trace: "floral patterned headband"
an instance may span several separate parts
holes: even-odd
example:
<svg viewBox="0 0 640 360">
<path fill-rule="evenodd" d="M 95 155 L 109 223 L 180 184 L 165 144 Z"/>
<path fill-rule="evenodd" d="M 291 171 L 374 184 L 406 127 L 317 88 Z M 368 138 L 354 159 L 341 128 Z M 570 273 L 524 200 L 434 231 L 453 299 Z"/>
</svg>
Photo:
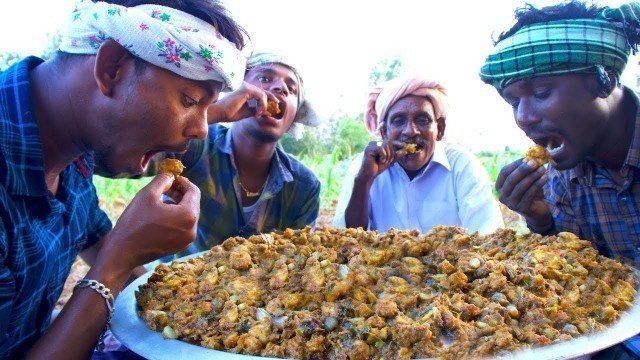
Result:
<svg viewBox="0 0 640 360">
<path fill-rule="evenodd" d="M 79 54 L 96 54 L 103 42 L 110 39 L 114 40 L 127 49 L 131 54 L 159 67 L 166 69 L 186 78 L 194 80 L 215 80 L 223 83 L 223 91 L 232 91 L 238 88 L 243 81 L 246 59 L 233 43 L 222 37 L 214 26 L 198 18 L 181 11 L 168 7 L 146 4 L 129 8 L 113 4 L 86 1 L 81 3 L 75 11 L 63 37 L 60 50 L 65 52 Z"/>
</svg>

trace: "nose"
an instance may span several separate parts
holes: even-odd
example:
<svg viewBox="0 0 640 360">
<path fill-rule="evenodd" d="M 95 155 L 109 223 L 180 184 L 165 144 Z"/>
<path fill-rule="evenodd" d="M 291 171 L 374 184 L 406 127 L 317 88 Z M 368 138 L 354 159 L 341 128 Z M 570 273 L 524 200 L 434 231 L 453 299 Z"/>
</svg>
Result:
<svg viewBox="0 0 640 360">
<path fill-rule="evenodd" d="M 288 87 L 284 80 L 285 79 L 283 79 L 279 77 L 275 77 L 272 81 L 269 90 L 274 93 L 281 93 L 285 96 L 288 96 L 289 92 Z"/>
<path fill-rule="evenodd" d="M 206 138 L 208 130 L 207 115 L 206 111 L 194 116 L 188 120 L 186 126 L 184 135 L 189 139 L 197 139 L 202 140 Z"/>
<path fill-rule="evenodd" d="M 525 129 L 540 121 L 540 118 L 537 112 L 530 102 L 526 99 L 521 99 L 518 104 L 514 111 L 514 115 L 517 126 L 521 128 L 521 129 Z"/>
<path fill-rule="evenodd" d="M 411 121 L 408 121 L 403 129 L 402 134 L 406 137 L 412 137 L 420 133 L 418 127 L 413 120 L 409 120 Z"/>
</svg>

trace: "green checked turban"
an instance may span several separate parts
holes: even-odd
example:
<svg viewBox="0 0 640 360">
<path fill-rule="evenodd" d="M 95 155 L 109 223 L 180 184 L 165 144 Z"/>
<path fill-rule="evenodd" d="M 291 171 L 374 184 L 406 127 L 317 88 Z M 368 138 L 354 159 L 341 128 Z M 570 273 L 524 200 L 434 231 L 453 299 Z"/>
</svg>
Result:
<svg viewBox="0 0 640 360">
<path fill-rule="evenodd" d="M 512 83 L 527 78 L 574 73 L 595 73 L 598 64 L 619 78 L 626 65 L 630 51 L 637 52 L 637 44 L 640 33 L 640 3 L 623 4 L 620 8 L 611 8 L 605 7 L 596 19 L 558 20 L 524 26 L 511 36 L 497 43 L 493 53 L 488 56 L 480 71 L 480 77 L 484 82 L 492 85 L 499 90 Z"/>
</svg>

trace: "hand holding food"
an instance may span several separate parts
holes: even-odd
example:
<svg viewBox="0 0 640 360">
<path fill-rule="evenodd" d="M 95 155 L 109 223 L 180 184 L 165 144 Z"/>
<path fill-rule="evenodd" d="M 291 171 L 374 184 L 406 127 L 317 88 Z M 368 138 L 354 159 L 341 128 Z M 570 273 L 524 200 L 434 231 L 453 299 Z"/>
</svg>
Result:
<svg viewBox="0 0 640 360">
<path fill-rule="evenodd" d="M 139 191 L 120 217 L 100 252 L 111 262 L 109 266 L 113 268 L 131 269 L 163 256 L 181 251 L 191 243 L 195 237 L 197 222 L 200 211 L 200 191 L 196 186 L 183 177 L 174 178 L 165 174 L 159 174 L 149 184 Z M 177 202 L 171 205 L 163 203 L 163 194 L 169 193 L 174 190 L 172 196 Z"/>
<path fill-rule="evenodd" d="M 358 176 L 360 178 L 367 181 L 372 180 L 392 165 L 403 152 L 404 143 L 399 141 L 387 141 L 379 142 L 371 141 L 364 150 L 363 161 Z"/>
</svg>

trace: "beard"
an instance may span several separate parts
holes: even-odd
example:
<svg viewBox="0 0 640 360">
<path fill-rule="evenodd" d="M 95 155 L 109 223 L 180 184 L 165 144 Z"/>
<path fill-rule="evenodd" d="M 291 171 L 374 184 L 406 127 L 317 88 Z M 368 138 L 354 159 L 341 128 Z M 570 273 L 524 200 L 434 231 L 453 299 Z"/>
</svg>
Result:
<svg viewBox="0 0 640 360">
<path fill-rule="evenodd" d="M 276 143 L 279 139 L 280 138 L 264 132 L 260 129 L 251 127 L 251 128 L 247 129 L 248 134 L 252 137 L 258 141 L 265 143 Z"/>
</svg>

